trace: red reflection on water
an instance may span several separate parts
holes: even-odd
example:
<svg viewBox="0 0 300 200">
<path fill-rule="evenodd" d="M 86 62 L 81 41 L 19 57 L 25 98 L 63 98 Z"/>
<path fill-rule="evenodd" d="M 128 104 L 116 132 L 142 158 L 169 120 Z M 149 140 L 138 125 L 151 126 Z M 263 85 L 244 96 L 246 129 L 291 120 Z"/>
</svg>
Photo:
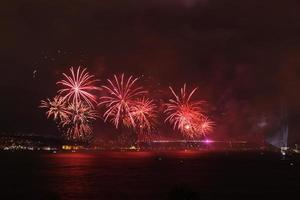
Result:
<svg viewBox="0 0 300 200">
<path fill-rule="evenodd" d="M 181 180 L 181 177 L 185 177 L 187 173 L 195 173 L 200 167 L 191 165 L 189 159 L 204 154 L 198 151 L 192 151 L 188 150 L 174 152 L 170 151 L 158 152 L 143 151 L 139 152 L 107 152 L 61 153 L 54 154 L 46 156 L 47 162 L 47 187 L 54 191 L 62 199 L 122 199 L 120 194 L 126 194 L 130 191 L 142 199 L 151 194 L 149 187 L 152 187 L 153 182 L 159 184 L 156 189 L 161 192 L 165 191 L 177 181 Z M 133 188 L 139 188 L 137 191 Z"/>
<path fill-rule="evenodd" d="M 77 153 L 77 152 L 75 153 L 64 153 L 52 154 L 52 157 L 63 159 L 65 158 L 67 160 L 71 158 L 84 158 L 93 157 L 93 154 L 81 153 Z"/>
<path fill-rule="evenodd" d="M 96 188 L 92 188 L 89 180 L 90 180 L 93 173 L 92 168 L 96 165 L 94 157 L 96 156 L 92 154 L 82 153 L 59 153 L 51 155 L 50 160 L 48 161 L 51 166 L 49 167 L 48 176 L 50 176 L 50 188 L 59 188 L 55 191 L 61 199 L 72 199 L 76 198 L 80 199 L 87 196 L 90 193 Z"/>
</svg>

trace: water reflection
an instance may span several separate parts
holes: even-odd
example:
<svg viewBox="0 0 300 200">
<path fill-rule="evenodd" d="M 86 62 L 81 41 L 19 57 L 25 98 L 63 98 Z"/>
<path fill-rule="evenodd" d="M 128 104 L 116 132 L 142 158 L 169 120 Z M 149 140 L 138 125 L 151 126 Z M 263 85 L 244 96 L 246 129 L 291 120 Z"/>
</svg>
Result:
<svg viewBox="0 0 300 200">
<path fill-rule="evenodd" d="M 46 170 L 48 178 L 48 188 L 55 188 L 53 191 L 62 199 L 82 199 L 86 198 L 91 199 L 123 199 L 135 197 L 133 199 L 160 199 L 163 195 L 166 199 L 169 194 L 165 191 L 171 191 L 173 186 L 184 181 L 194 181 L 186 179 L 186 175 L 200 170 L 199 166 L 194 166 L 188 162 L 183 162 L 183 160 L 197 156 L 199 153 L 188 151 L 173 153 L 138 152 L 80 153 L 60 153 L 51 155 L 46 158 L 49 166 Z M 157 191 L 152 193 L 153 187 Z M 205 175 L 201 178 L 205 181 Z M 183 169 L 186 167 L 190 169 Z"/>
<path fill-rule="evenodd" d="M 59 154 L 48 156 L 47 161 L 48 166 L 45 171 L 47 178 L 48 189 L 55 189 L 51 191 L 56 194 L 62 199 L 72 199 L 77 198 L 79 199 L 90 196 L 96 188 L 93 188 L 92 180 L 93 172 L 93 168 L 95 160 L 93 155 L 88 154 L 72 153 L 66 153 L 64 154 Z"/>
<path fill-rule="evenodd" d="M 180 151 L 178 152 L 130 152 L 66 153 L 49 154 L 33 153 L 12 153 L 2 154 L 1 165 L 1 177 L 0 188 L 9 195 L 1 199 L 46 199 L 59 199 L 63 200 L 84 199 L 159 199 L 182 199 L 186 198 L 195 199 L 242 199 L 248 195 L 256 197 L 275 191 L 280 194 L 295 194 L 299 191 L 295 188 L 300 177 L 299 158 L 292 158 L 288 160 L 281 160 L 280 154 L 276 155 L 261 154 L 257 152 L 249 153 L 219 153 L 188 151 Z M 284 188 L 280 183 L 284 183 Z"/>
</svg>

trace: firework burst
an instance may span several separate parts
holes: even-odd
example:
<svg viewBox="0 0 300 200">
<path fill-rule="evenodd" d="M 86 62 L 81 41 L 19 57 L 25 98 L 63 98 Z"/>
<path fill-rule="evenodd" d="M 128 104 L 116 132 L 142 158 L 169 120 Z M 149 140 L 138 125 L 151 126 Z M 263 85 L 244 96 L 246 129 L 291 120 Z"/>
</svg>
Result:
<svg viewBox="0 0 300 200">
<path fill-rule="evenodd" d="M 132 106 L 136 104 L 136 99 L 140 97 L 144 94 L 147 93 L 142 87 L 138 86 L 136 82 L 140 79 L 135 77 L 131 76 L 127 79 L 123 74 L 119 77 L 115 75 L 114 76 L 113 80 L 107 79 L 108 84 L 101 87 L 107 92 L 107 95 L 100 97 L 100 101 L 99 105 L 104 105 L 106 109 L 105 113 L 103 115 L 105 121 L 107 121 L 109 118 L 116 128 L 120 127 L 119 126 L 120 122 L 125 122 L 127 117 L 128 124 L 129 122 L 134 128 L 136 125 L 134 119 L 131 112 Z"/>
<path fill-rule="evenodd" d="M 46 101 L 44 100 L 41 101 L 40 108 L 44 108 L 48 109 L 46 112 L 47 119 L 48 117 L 49 119 L 52 115 L 54 120 L 66 121 L 69 117 L 70 112 L 68 110 L 66 102 L 65 102 L 63 97 L 59 96 L 55 96 L 52 101 L 48 98 Z"/>
<path fill-rule="evenodd" d="M 205 135 L 212 132 L 213 129 L 215 125 L 215 123 L 206 117 L 204 118 L 203 118 L 201 123 L 200 126 L 201 131 L 203 135 Z"/>
<path fill-rule="evenodd" d="M 46 116 L 49 118 L 52 116 L 57 123 L 60 130 L 64 132 L 66 137 L 69 139 L 82 139 L 88 136 L 92 133 L 91 124 L 98 116 L 97 112 L 93 108 L 88 105 L 81 102 L 77 103 L 72 103 L 68 105 L 68 102 L 65 101 L 65 98 L 58 96 L 54 96 L 53 100 L 47 99 L 47 101 L 42 100 L 40 107 L 43 108 L 47 108 Z"/>
<path fill-rule="evenodd" d="M 194 137 L 202 135 L 202 131 L 198 129 L 204 117 L 202 106 L 203 101 L 191 101 L 191 98 L 197 89 L 198 88 L 194 88 L 189 94 L 186 88 L 186 84 L 184 84 L 180 91 L 179 95 L 174 91 L 172 87 L 169 87 L 173 95 L 173 99 L 172 97 L 166 105 L 166 109 L 164 112 L 168 115 L 165 121 L 167 121 L 173 125 L 173 129 L 178 129 L 180 132 L 189 137 Z"/>
<path fill-rule="evenodd" d="M 153 101 L 153 100 L 144 97 L 136 100 L 135 104 L 131 107 L 130 113 L 134 120 L 136 125 L 139 130 L 145 130 L 149 132 L 152 129 L 155 122 L 156 114 L 156 108 L 157 108 Z"/>
<path fill-rule="evenodd" d="M 68 120 L 62 122 L 62 126 L 67 128 L 66 134 L 68 138 L 73 139 L 84 138 L 88 136 L 92 133 L 91 124 L 92 122 L 98 118 L 98 115 L 96 111 L 91 107 L 81 102 L 79 103 L 71 103 L 68 108 L 68 109 L 70 113 Z"/>
<path fill-rule="evenodd" d="M 57 84 L 62 86 L 62 88 L 57 92 L 61 95 L 65 97 L 64 98 L 71 102 L 75 104 L 79 104 L 82 101 L 86 102 L 86 103 L 92 107 L 93 107 L 93 103 L 97 103 L 96 96 L 91 93 L 91 91 L 98 90 L 101 88 L 94 86 L 95 82 L 99 81 L 93 77 L 95 76 L 89 74 L 86 69 L 87 68 L 82 69 L 78 66 L 77 70 L 72 67 L 70 69 L 71 75 L 66 75 L 68 74 L 63 73 L 63 75 L 65 79 L 62 80 L 57 82 Z"/>
<path fill-rule="evenodd" d="M 81 102 L 77 104 L 71 103 L 68 108 L 70 111 L 73 117 L 72 118 L 74 123 L 76 123 L 78 121 L 81 123 L 88 123 L 91 121 L 96 120 L 96 119 L 98 116 L 97 111 L 92 108 L 88 105 L 85 104 Z"/>
</svg>

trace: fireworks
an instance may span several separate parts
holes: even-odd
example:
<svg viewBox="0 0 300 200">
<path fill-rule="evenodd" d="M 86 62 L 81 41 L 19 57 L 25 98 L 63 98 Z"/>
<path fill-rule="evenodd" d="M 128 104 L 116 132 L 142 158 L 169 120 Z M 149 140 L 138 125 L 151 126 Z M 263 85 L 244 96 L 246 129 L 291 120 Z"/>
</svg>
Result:
<svg viewBox="0 0 300 200">
<path fill-rule="evenodd" d="M 208 120 L 204 125 L 202 120 L 206 119 L 203 113 L 202 105 L 204 101 L 191 101 L 191 98 L 197 89 L 198 88 L 194 88 L 189 94 L 186 89 L 186 84 L 180 89 L 180 95 L 175 94 L 176 93 L 171 86 L 170 89 L 174 97 L 166 104 L 166 108 L 165 113 L 168 115 L 165 121 L 167 121 L 172 124 L 174 129 L 177 129 L 185 135 L 189 137 L 196 137 L 204 134 L 203 130 L 207 133 L 212 128 L 212 124 Z"/>
<path fill-rule="evenodd" d="M 154 122 L 157 114 L 155 110 L 157 108 L 153 101 L 147 98 L 143 97 L 144 98 L 137 99 L 134 105 L 132 106 L 130 111 L 131 115 L 133 118 L 138 129 L 143 130 L 150 131 L 153 127 Z"/>
<path fill-rule="evenodd" d="M 58 122 L 59 128 L 67 131 L 65 133 L 68 139 L 76 139 L 83 138 L 90 135 L 92 131 L 90 127 L 92 121 L 96 120 L 98 116 L 97 112 L 91 107 L 81 102 L 76 104 L 72 103 L 67 106 L 67 103 L 64 98 L 59 96 L 55 96 L 53 100 L 47 99 L 47 101 L 41 101 L 40 108 L 47 108 L 46 116 L 49 117 L 53 116 L 53 119 Z"/>
<path fill-rule="evenodd" d="M 94 90 L 98 90 L 99 88 L 93 85 L 97 80 L 84 69 L 82 71 L 79 66 L 76 71 L 72 67 L 70 68 L 71 76 L 69 76 L 64 73 L 62 75 L 66 78 L 56 83 L 64 87 L 58 91 L 58 95 L 53 98 L 53 100 L 48 99 L 45 101 L 41 101 L 40 108 L 47 108 L 46 116 L 49 117 L 53 116 L 53 119 L 58 122 L 58 127 L 64 132 L 65 136 L 69 139 L 84 139 L 92 133 L 91 125 L 94 120 L 98 117 L 96 110 L 94 110 L 93 103 L 96 103 L 96 96 L 91 93 Z"/>
<path fill-rule="evenodd" d="M 82 71 L 80 67 L 78 67 L 75 71 L 72 66 L 70 69 L 71 75 L 72 76 L 66 75 L 68 74 L 63 73 L 63 76 L 66 78 L 62 80 L 57 82 L 58 85 L 62 85 L 63 88 L 58 91 L 59 95 L 64 95 L 64 98 L 76 104 L 80 103 L 82 101 L 86 102 L 88 104 L 92 107 L 93 107 L 93 103 L 97 103 L 96 98 L 97 97 L 90 92 L 94 90 L 99 90 L 100 88 L 93 85 L 93 84 L 99 80 L 95 79 L 94 80 L 94 76 L 89 74 L 90 73 L 86 72 L 86 68 L 85 67 Z"/>
<path fill-rule="evenodd" d="M 109 94 L 105 96 L 100 97 L 100 101 L 99 105 L 104 105 L 106 109 L 105 113 L 103 115 L 105 122 L 110 118 L 112 123 L 118 128 L 121 121 L 126 121 L 125 117 L 129 119 L 126 120 L 131 123 L 132 127 L 136 126 L 134 119 L 131 112 L 132 107 L 136 104 L 136 99 L 141 96 L 147 92 L 140 87 L 135 85 L 139 78 L 134 78 L 131 76 L 126 80 L 123 73 L 120 77 L 114 76 L 113 80 L 108 79 L 108 84 L 101 87 Z"/>
<path fill-rule="evenodd" d="M 68 120 L 62 122 L 64 127 L 67 127 L 67 137 L 70 138 L 74 139 L 79 138 L 83 138 L 89 136 L 92 132 L 92 130 L 90 126 L 92 121 L 96 120 L 98 116 L 97 111 L 92 108 L 89 106 L 85 104 L 81 102 L 77 104 L 71 103 L 68 108 L 70 114 Z"/>
<path fill-rule="evenodd" d="M 78 140 L 81 139 L 85 139 L 92 134 L 92 130 L 90 126 L 91 125 L 85 124 L 81 124 L 78 123 L 74 124 L 70 124 L 70 125 L 67 129 L 66 133 L 65 134 L 68 139 Z"/>
<path fill-rule="evenodd" d="M 64 121 L 68 119 L 68 115 L 70 114 L 67 108 L 66 102 L 63 100 L 65 99 L 60 96 L 55 96 L 52 101 L 48 98 L 46 101 L 42 99 L 40 107 L 43 108 L 47 108 L 46 114 L 47 118 L 49 118 L 53 115 L 53 119 L 56 120 Z"/>
<path fill-rule="evenodd" d="M 204 119 L 203 117 L 203 119 L 200 126 L 202 134 L 205 135 L 211 132 L 212 132 L 213 128 L 215 125 L 215 123 L 207 118 L 206 116 Z"/>
<path fill-rule="evenodd" d="M 88 73 L 85 67 L 82 69 L 79 67 L 75 69 L 71 66 L 70 71 L 70 75 L 63 73 L 64 79 L 56 83 L 62 87 L 54 98 L 41 101 L 40 107 L 47 109 L 46 114 L 47 118 L 53 118 L 68 139 L 78 140 L 86 138 L 92 134 L 92 123 L 99 117 L 97 112 L 93 106 L 97 103 L 104 109 L 103 118 L 105 122 L 109 120 L 117 129 L 122 125 L 134 130 L 138 137 L 148 138 L 150 132 L 154 130 L 154 125 L 157 125 L 158 107 L 153 100 L 145 96 L 148 92 L 143 89 L 138 83 L 139 79 L 132 76 L 126 77 L 122 73 L 120 76 L 114 75 L 112 79 L 107 79 L 107 83 L 100 88 L 94 85 L 98 80 Z M 202 103 L 202 101 L 192 101 L 191 99 L 197 89 L 196 87 L 188 93 L 185 83 L 178 94 L 174 91 L 172 87 L 169 87 L 173 96 L 166 104 L 166 108 L 164 112 L 167 116 L 164 122 L 169 122 L 173 127 L 173 129 L 179 130 L 183 135 L 192 138 L 206 135 L 212 131 L 214 124 L 204 113 Z M 99 98 L 92 92 L 103 89 L 103 95 Z M 99 104 L 96 100 L 99 99 Z"/>
<path fill-rule="evenodd" d="M 77 104 L 71 103 L 68 108 L 71 113 L 73 121 L 75 124 L 78 120 L 81 123 L 87 123 L 93 120 L 97 120 L 96 119 L 98 116 L 97 111 L 92 108 L 89 106 L 81 102 Z"/>
</svg>

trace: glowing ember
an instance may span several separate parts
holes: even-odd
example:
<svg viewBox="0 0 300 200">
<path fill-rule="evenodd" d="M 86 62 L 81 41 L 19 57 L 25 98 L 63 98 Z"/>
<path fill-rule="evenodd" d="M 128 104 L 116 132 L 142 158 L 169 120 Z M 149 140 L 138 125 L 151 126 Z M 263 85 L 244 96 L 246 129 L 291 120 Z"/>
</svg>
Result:
<svg viewBox="0 0 300 200">
<path fill-rule="evenodd" d="M 191 128 L 189 124 L 187 124 L 183 127 L 187 130 L 189 130 Z"/>
</svg>

